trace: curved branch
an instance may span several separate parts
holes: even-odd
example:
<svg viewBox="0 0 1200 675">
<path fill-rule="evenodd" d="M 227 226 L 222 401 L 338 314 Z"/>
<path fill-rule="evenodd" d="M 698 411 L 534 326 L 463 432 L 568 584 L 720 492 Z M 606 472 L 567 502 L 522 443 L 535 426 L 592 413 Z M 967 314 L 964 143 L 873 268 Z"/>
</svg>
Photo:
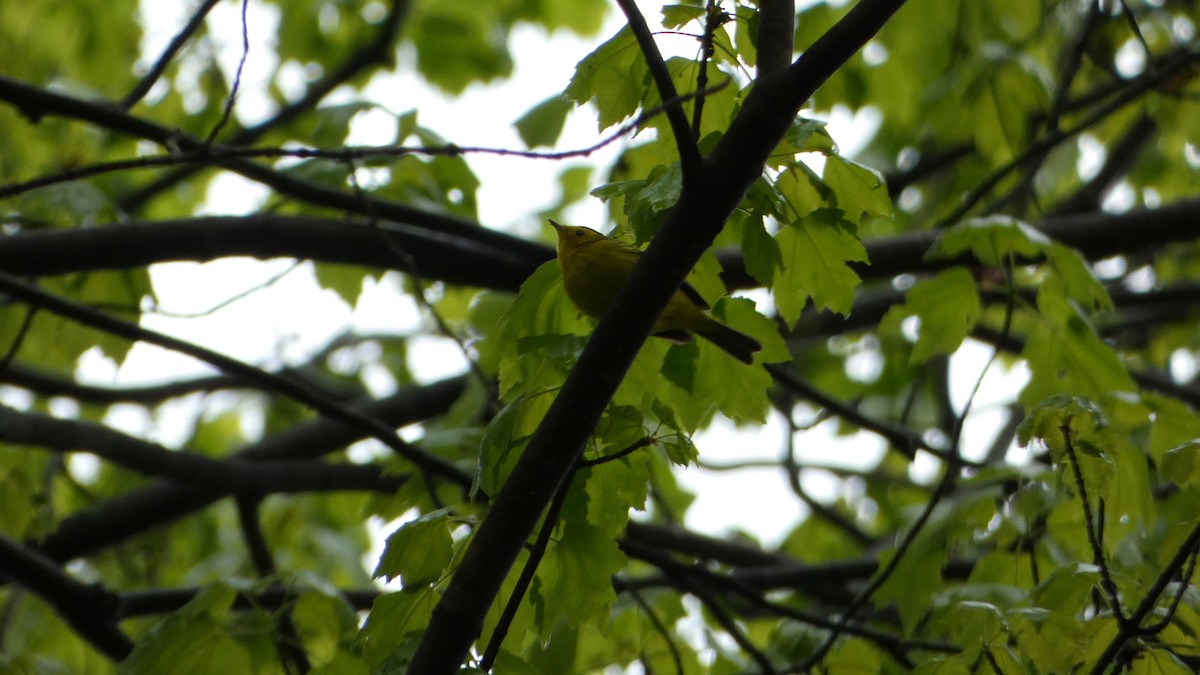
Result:
<svg viewBox="0 0 1200 675">
<path fill-rule="evenodd" d="M 146 590 L 124 591 L 118 594 L 117 618 L 124 619 L 169 613 L 179 609 L 188 603 L 201 591 L 197 588 L 162 588 Z M 273 610 L 283 606 L 284 602 L 291 599 L 297 589 L 288 586 L 272 585 L 253 592 L 239 591 L 230 609 L 245 611 Z M 383 592 L 373 588 L 361 589 L 343 589 L 337 592 L 356 612 L 370 610 L 374 601 Z"/>
<path fill-rule="evenodd" d="M 372 40 L 365 43 L 325 77 L 307 89 L 302 97 L 281 109 L 269 119 L 238 132 L 227 142 L 232 145 L 249 145 L 273 129 L 288 123 L 304 112 L 314 107 L 332 91 L 360 74 L 368 67 L 375 64 L 386 65 L 392 61 L 392 45 L 398 36 L 411 4 L 411 0 L 393 0 L 389 13 L 381 23 L 381 29 Z M 135 210 L 151 198 L 192 175 L 203 167 L 184 167 L 162 176 L 122 199 L 119 205 L 126 210 Z"/>
<path fill-rule="evenodd" d="M 361 428 L 424 471 L 449 480 L 468 490 L 472 483 L 471 477 L 454 465 L 435 455 L 428 454 L 403 441 L 390 426 L 340 403 L 328 395 L 294 379 L 280 377 L 203 347 L 144 328 L 43 291 L 8 274 L 0 272 L 0 291 L 88 326 L 131 340 L 143 341 L 191 356 L 230 374 L 304 404 L 323 415 Z"/>
<path fill-rule="evenodd" d="M 89 554 L 152 528 L 175 520 L 222 498 L 221 494 L 168 481 L 160 480 L 71 514 L 60 521 L 56 530 L 37 543 L 37 547 L 48 556 L 60 562 Z M 317 418 L 296 425 L 245 448 L 233 456 L 247 460 L 300 460 L 317 458 L 338 450 L 367 436 L 360 428 L 325 418 Z M 432 384 L 405 389 L 388 398 L 357 403 L 354 407 L 360 413 L 399 427 L 429 419 L 445 412 L 461 394 L 465 383 L 464 377 L 456 377 Z"/>
<path fill-rule="evenodd" d="M 230 256 L 247 256 L 263 259 L 290 257 L 404 271 L 395 255 L 378 241 L 381 235 L 391 238 L 414 259 L 422 278 L 513 292 L 541 264 L 554 257 L 553 248 L 500 233 L 484 238 L 441 233 L 426 228 L 397 222 L 358 220 L 258 213 L 251 216 L 226 216 L 126 223 L 105 227 L 28 231 L 0 238 L 0 268 L 14 275 L 41 276 L 106 269 L 117 270 L 171 261 L 203 262 Z"/>
<path fill-rule="evenodd" d="M 399 267 L 394 255 L 379 245 L 370 221 L 267 214 L 240 217 L 215 217 L 135 222 L 103 227 L 18 232 L 0 239 L 0 268 L 21 276 L 42 276 L 100 269 L 122 269 L 169 261 L 205 261 L 231 256 L 266 258 L 289 257 L 390 269 Z M 423 278 L 513 292 L 538 266 L 554 257 L 549 246 L 474 226 L 473 233 L 491 233 L 486 237 L 435 232 L 418 225 L 384 221 L 377 226 L 413 256 Z M 1034 225 L 1046 235 L 1075 249 L 1091 260 L 1200 237 L 1200 199 L 1188 199 L 1155 209 L 1138 209 L 1119 214 L 1096 212 L 1044 219 Z M 930 230 L 864 240 L 870 263 L 851 266 L 866 281 L 890 279 L 900 274 L 933 272 L 955 265 L 978 264 L 969 258 L 926 260 L 924 256 L 939 234 Z M 728 288 L 752 288 L 761 285 L 747 272 L 740 250 L 721 250 L 716 253 Z"/>
<path fill-rule="evenodd" d="M 55 453 L 87 452 L 126 468 L 146 475 L 166 478 L 182 485 L 199 488 L 219 494 L 246 494 L 259 496 L 268 494 L 354 490 L 393 492 L 406 482 L 406 476 L 385 473 L 382 467 L 373 465 L 333 464 L 317 461 L 252 460 L 240 457 L 216 459 L 189 451 L 175 451 L 155 443 L 134 437 L 97 423 L 57 418 L 39 413 L 21 412 L 0 404 L 0 439 L 13 444 L 36 446 Z"/>
<path fill-rule="evenodd" d="M 757 36 L 757 72 L 759 78 L 774 74 L 785 69 L 793 58 L 796 9 L 794 0 L 760 0 L 758 9 L 759 21 Z"/>
<path fill-rule="evenodd" d="M 647 24 L 634 0 L 616 0 L 618 4 L 626 16 L 628 24 L 639 46 L 660 96 L 666 108 L 666 113 L 679 154 L 684 185 L 700 177 L 702 169 L 701 155 L 695 139 L 691 132 L 682 104 L 675 88 L 673 80 Z"/>
<path fill-rule="evenodd" d="M 358 195 L 351 191 L 301 179 L 252 161 L 235 159 L 222 162 L 222 166 L 247 178 L 271 188 L 280 194 L 307 203 L 371 217 L 394 220 L 440 232 L 520 250 L 523 241 L 483 228 L 471 221 L 442 213 L 434 213 L 389 200 Z M 35 122 L 43 116 L 52 115 L 81 120 L 108 130 L 155 142 L 168 148 L 189 152 L 203 152 L 209 147 L 199 138 L 132 115 L 108 103 L 91 101 L 48 90 L 10 77 L 0 76 L 0 100 L 10 103 Z M 524 243 L 535 252 L 541 249 L 540 245 Z M 219 151 L 229 146 L 213 145 L 213 149 Z"/>
<path fill-rule="evenodd" d="M 1200 199 L 1184 199 L 1156 209 L 1137 209 L 1118 214 L 1097 211 L 1047 219 L 1034 223 L 1035 227 L 1054 240 L 1076 249 L 1088 259 L 1093 260 L 1154 248 L 1170 243 L 1192 240 L 1200 236 Z M 868 255 L 869 263 L 851 263 L 850 267 L 865 281 L 886 280 L 901 274 L 933 272 L 959 265 L 978 265 L 977 261 L 967 256 L 953 259 L 925 259 L 925 255 L 940 234 L 936 230 L 921 230 L 863 241 Z M 760 285 L 747 271 L 739 251 L 723 250 L 716 254 L 722 266 L 722 277 L 729 288 L 752 288 Z"/>
<path fill-rule="evenodd" d="M 122 388 L 105 387 L 83 384 L 14 362 L 0 371 L 0 382 L 29 390 L 46 397 L 63 396 L 80 401 L 105 404 L 124 402 L 155 404 L 167 399 L 194 393 L 202 393 L 244 387 L 246 383 L 234 377 L 222 375 L 197 378 L 163 384 Z"/>
<path fill-rule="evenodd" d="M 657 317 L 696 261 L 712 243 L 726 219 L 761 173 L 769 154 L 790 126 L 802 102 L 878 30 L 902 4 L 902 0 L 863 0 L 786 71 L 759 84 L 752 91 L 729 130 L 705 162 L 702 180 L 684 183 L 681 197 L 586 345 L 580 357 L 475 534 L 436 608 L 409 667 L 410 674 L 437 675 L 456 673 L 480 630 L 486 613 L 516 557 L 557 488 L 574 463 Z"/>
<path fill-rule="evenodd" d="M 122 660 L 131 653 L 134 644 L 118 629 L 116 611 L 119 602 L 114 595 L 100 586 L 84 584 L 60 569 L 54 561 L 4 536 L 0 536 L 0 577 L 27 589 L 49 604 L 81 636 L 100 652 L 117 661 Z"/>
<path fill-rule="evenodd" d="M 141 101 L 163 74 L 174 57 L 187 41 L 193 36 L 203 23 L 205 19 L 219 0 L 206 0 L 194 10 L 192 16 L 182 29 L 175 35 L 148 72 L 122 100 L 120 104 L 122 108 L 129 109 Z"/>
</svg>

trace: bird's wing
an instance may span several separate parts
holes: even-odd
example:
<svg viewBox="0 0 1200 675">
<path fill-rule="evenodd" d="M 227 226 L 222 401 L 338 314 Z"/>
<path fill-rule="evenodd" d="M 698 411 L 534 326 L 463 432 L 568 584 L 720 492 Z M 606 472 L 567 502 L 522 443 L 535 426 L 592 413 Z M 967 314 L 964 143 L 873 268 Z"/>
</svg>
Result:
<svg viewBox="0 0 1200 675">
<path fill-rule="evenodd" d="M 615 239 L 608 238 L 607 241 L 617 244 L 613 249 L 628 258 L 631 267 L 641 255 L 642 251 L 630 245 Z M 685 281 L 681 286 L 680 289 L 689 300 L 698 307 L 705 310 L 710 309 L 710 306 L 704 298 L 695 288 Z"/>
<path fill-rule="evenodd" d="M 699 293 L 695 288 L 685 281 L 681 286 L 680 289 L 688 299 L 692 301 L 697 306 L 702 309 L 707 310 L 711 308 L 705 299 Z"/>
</svg>

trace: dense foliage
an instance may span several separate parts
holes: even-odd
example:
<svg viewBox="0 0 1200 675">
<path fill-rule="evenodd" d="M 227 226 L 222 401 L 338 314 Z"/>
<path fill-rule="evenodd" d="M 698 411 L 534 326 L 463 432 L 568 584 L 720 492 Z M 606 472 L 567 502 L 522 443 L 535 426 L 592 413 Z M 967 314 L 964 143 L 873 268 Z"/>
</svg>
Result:
<svg viewBox="0 0 1200 675">
<path fill-rule="evenodd" d="M 132 0 L 0 2 L 0 513 L 0 672 L 441 673 L 468 667 L 502 673 L 1193 672 L 1200 664 L 1200 593 L 1194 585 L 1200 540 L 1200 283 L 1200 38 L 1200 5 L 1190 0 L 876 0 L 795 6 L 788 0 L 667 4 L 643 16 L 631 0 L 324 1 L 191 2 L 153 54 L 138 52 L 147 13 Z M 145 327 L 161 306 L 150 264 L 238 257 L 292 259 L 351 307 L 366 285 L 393 284 L 413 298 L 425 321 L 417 331 L 347 332 L 298 360 L 280 350 L 251 363 Z M 524 205 L 529 225 L 602 203 L 615 235 L 649 249 L 613 311 L 597 324 L 568 304 L 550 246 L 479 223 L 477 157 L 512 163 L 564 160 L 556 206 Z M 547 82 L 514 125 L 527 148 L 468 148 L 440 135 L 416 109 L 384 113 L 396 133 L 374 146 L 348 145 L 352 125 L 381 112 L 368 87 L 397 70 L 449 98 L 514 76 L 513 38 L 533 28 L 590 42 L 569 83 Z M 684 527 L 692 496 L 678 478 L 707 460 L 693 438 L 719 420 L 750 428 L 784 419 L 788 442 L 758 435 L 806 508 L 777 548 L 743 533 L 719 538 Z M 655 314 L 686 275 L 721 319 L 765 345 L 748 367 L 706 343 L 647 339 Z M 145 385 L 97 385 L 80 373 L 80 361 L 123 363 L 138 341 L 189 355 L 212 368 L 211 376 Z M 831 462 L 806 442 L 819 424 L 888 446 L 875 464 Z M 579 105 L 594 111 L 612 163 L 558 144 L 565 120 Z M 432 382 L 413 375 L 427 337 L 446 339 L 471 362 L 462 374 Z M 273 30 L 272 54 L 235 54 L 270 72 L 261 91 L 242 89 L 240 61 L 218 47 Z M 266 194 L 252 214 L 225 215 L 215 180 L 232 172 Z M 878 121 L 851 157 L 823 121 L 838 108 Z M 985 372 L 1028 373 L 1018 391 L 986 391 L 992 406 L 973 405 Z M 365 561 L 370 516 L 398 522 L 376 567 Z M 270 114 L 251 123 L 235 113 L 245 96 L 263 99 Z M 818 473 L 840 485 L 832 499 L 815 498 L 806 487 Z M 654 42 L 669 39 L 689 52 L 664 59 Z M 757 496 L 729 491 L 723 498 L 752 507 Z M 277 310 L 303 313 L 309 297 Z"/>
</svg>

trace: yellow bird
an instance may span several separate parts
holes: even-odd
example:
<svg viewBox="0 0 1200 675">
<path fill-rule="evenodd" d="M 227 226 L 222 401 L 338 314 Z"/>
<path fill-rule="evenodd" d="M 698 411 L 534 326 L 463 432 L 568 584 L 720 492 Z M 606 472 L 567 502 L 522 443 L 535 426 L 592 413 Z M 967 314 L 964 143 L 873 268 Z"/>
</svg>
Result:
<svg viewBox="0 0 1200 675">
<path fill-rule="evenodd" d="M 641 253 L 638 249 L 586 227 L 561 225 L 553 220 L 548 220 L 557 232 L 557 256 L 561 267 L 565 292 L 574 305 L 585 314 L 597 318 L 602 316 L 625 283 Z M 761 346 L 756 340 L 721 323 L 708 313 L 708 305 L 695 289 L 685 282 L 670 300 L 654 326 L 654 335 L 678 342 L 688 342 L 693 333 L 708 340 L 743 363 L 750 364 Z"/>
</svg>

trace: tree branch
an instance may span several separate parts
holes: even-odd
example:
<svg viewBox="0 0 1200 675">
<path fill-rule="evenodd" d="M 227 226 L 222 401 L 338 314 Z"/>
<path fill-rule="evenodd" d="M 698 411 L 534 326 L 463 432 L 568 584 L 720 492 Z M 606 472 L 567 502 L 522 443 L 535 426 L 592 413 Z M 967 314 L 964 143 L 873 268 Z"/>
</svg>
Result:
<svg viewBox="0 0 1200 675">
<path fill-rule="evenodd" d="M 799 107 L 817 87 L 878 30 L 903 3 L 898 0 L 863 0 L 788 70 L 758 85 L 750 94 L 730 129 L 705 162 L 704 174 L 685 184 L 680 198 L 593 335 L 478 529 L 433 614 L 408 671 L 416 675 L 455 674 L 480 632 L 485 615 L 517 555 L 561 481 L 567 475 L 660 312 L 703 252 L 710 246 L 728 216 L 760 173 L 771 151 L 790 126 Z"/>
<path fill-rule="evenodd" d="M 59 568 L 55 561 L 4 536 L 0 536 L 0 577 L 27 589 L 49 604 L 82 637 L 99 651 L 115 661 L 123 660 L 132 651 L 133 643 L 118 629 L 116 614 L 118 598 L 99 585 L 85 585 Z"/>
<path fill-rule="evenodd" d="M 684 185 L 698 177 L 703 168 L 699 149 L 689 127 L 687 119 L 673 81 L 652 34 L 634 0 L 617 0 L 617 3 L 626 16 L 628 24 L 639 46 L 661 99 L 666 107 L 666 113 L 670 127 L 675 138 L 675 144 L 679 154 Z"/>
<path fill-rule="evenodd" d="M 382 467 L 374 465 L 333 464 L 317 461 L 253 460 L 236 456 L 224 459 L 217 459 L 189 451 L 174 451 L 158 444 L 131 436 L 97 423 L 57 418 L 39 413 L 21 412 L 0 404 L 0 439 L 12 444 L 36 446 L 55 453 L 88 452 L 125 468 L 150 476 L 166 478 L 190 487 L 195 487 L 218 494 L 245 494 L 257 496 L 276 493 L 330 491 L 354 489 L 393 492 L 406 482 L 406 476 L 386 474 Z"/>
<path fill-rule="evenodd" d="M 174 57 L 183 46 L 196 32 L 202 25 L 205 19 L 219 0 L 204 0 L 203 4 L 196 8 L 188 22 L 173 38 L 148 72 L 120 102 L 121 107 L 128 110 L 141 101 L 163 74 Z"/>
<path fill-rule="evenodd" d="M 38 543 L 37 547 L 48 556 L 60 562 L 83 556 L 152 528 L 172 521 L 216 501 L 222 494 L 167 481 L 156 481 L 147 486 L 133 490 L 96 505 L 74 512 L 59 522 L 57 529 Z M 356 427 L 325 418 L 317 418 L 298 424 L 243 449 L 234 456 L 246 460 L 304 460 L 324 456 L 363 438 L 366 434 Z M 461 394 L 465 381 L 461 376 L 432 384 L 405 389 L 385 399 L 353 404 L 360 412 L 398 427 L 429 419 L 444 412 Z"/>
<path fill-rule="evenodd" d="M 292 379 L 277 376 L 216 352 L 102 313 L 41 290 L 6 273 L 0 272 L 0 291 L 83 324 L 130 340 L 143 341 L 191 356 L 230 374 L 304 404 L 323 415 L 361 428 L 425 472 L 445 478 L 457 484 L 465 490 L 470 488 L 473 480 L 466 473 L 439 457 L 421 451 L 401 439 L 392 428 L 341 403 L 308 385 Z"/>
<path fill-rule="evenodd" d="M 399 221 L 439 232 L 496 244 L 507 241 L 511 247 L 520 248 L 522 240 L 483 228 L 470 221 L 446 214 L 429 212 L 396 202 L 374 197 L 363 199 L 352 191 L 301 179 L 251 161 L 234 159 L 221 163 L 224 167 L 249 179 L 270 187 L 280 194 L 303 202 L 357 214 Z M 201 139 L 132 115 L 108 103 L 89 101 L 32 85 L 10 77 L 0 76 L 0 101 L 8 101 L 34 122 L 47 114 L 85 121 L 104 129 L 155 142 L 169 149 L 176 149 L 186 152 L 202 152 L 210 149 Z M 211 149 L 218 152 L 228 147 L 214 144 Z M 536 250 L 542 248 L 538 245 L 528 244 Z"/>
<path fill-rule="evenodd" d="M 95 228 L 24 231 L 0 238 L 0 269 L 22 276 L 42 276 L 103 269 L 122 269 L 169 261 L 203 261 L 232 256 L 267 258 L 290 257 L 389 269 L 399 267 L 394 255 L 379 246 L 368 221 L 270 214 L 241 217 L 216 217 L 134 222 Z M 377 226 L 413 256 L 423 278 L 513 292 L 541 264 L 554 257 L 550 247 L 494 231 L 486 238 L 434 232 L 420 226 L 382 220 Z M 1200 199 L 1188 199 L 1155 209 L 1139 209 L 1117 214 L 1096 211 L 1042 220 L 1034 225 L 1049 237 L 1074 248 L 1091 260 L 1191 239 L 1200 236 Z M 976 265 L 974 259 L 926 260 L 924 256 L 939 234 L 928 230 L 864 240 L 870 263 L 850 265 L 866 281 L 890 279 L 899 274 L 932 272 L 961 264 Z M 731 288 L 752 288 L 761 285 L 746 271 L 740 250 L 717 251 L 725 284 Z M 475 225 L 474 232 L 489 232 Z"/>
<path fill-rule="evenodd" d="M 259 214 L 247 216 L 222 216 L 124 223 L 105 227 L 27 231 L 0 238 L 0 268 L 14 275 L 41 276 L 96 270 L 119 270 L 178 260 L 201 262 L 232 256 L 247 256 L 263 259 L 290 257 L 405 271 L 388 247 L 378 245 L 380 236 L 389 237 L 413 257 L 422 278 L 515 292 L 536 267 L 554 257 L 553 248 L 507 235 L 482 239 L 439 233 L 422 227 L 381 220 L 374 228 L 369 221 L 273 214 Z"/>
<path fill-rule="evenodd" d="M 366 42 L 326 76 L 306 90 L 302 97 L 281 109 L 269 119 L 238 132 L 228 142 L 232 145 L 249 145 L 270 131 L 290 122 L 320 103 L 331 91 L 363 73 L 367 67 L 375 64 L 386 65 L 393 60 L 392 46 L 399 34 L 411 5 L 411 0 L 393 0 L 388 14 L 380 24 L 381 28 L 372 40 Z M 123 210 L 136 210 L 148 200 L 200 170 L 202 166 L 191 166 L 170 172 L 122 199 L 120 205 Z"/>
<path fill-rule="evenodd" d="M 116 617 L 123 619 L 167 613 L 180 609 L 194 598 L 200 590 L 196 588 L 159 588 L 146 590 L 124 591 L 118 594 L 119 604 Z M 282 606 L 292 596 L 293 588 L 279 585 L 272 585 L 252 593 L 240 591 L 231 608 L 244 611 L 265 609 L 273 610 Z M 356 611 L 369 610 L 381 591 L 374 588 L 361 589 L 341 589 L 338 594 Z"/>
<path fill-rule="evenodd" d="M 796 11 L 794 0 L 760 0 L 758 11 L 759 24 L 757 35 L 757 74 L 760 79 L 783 70 L 789 65 L 793 58 Z"/>
</svg>

